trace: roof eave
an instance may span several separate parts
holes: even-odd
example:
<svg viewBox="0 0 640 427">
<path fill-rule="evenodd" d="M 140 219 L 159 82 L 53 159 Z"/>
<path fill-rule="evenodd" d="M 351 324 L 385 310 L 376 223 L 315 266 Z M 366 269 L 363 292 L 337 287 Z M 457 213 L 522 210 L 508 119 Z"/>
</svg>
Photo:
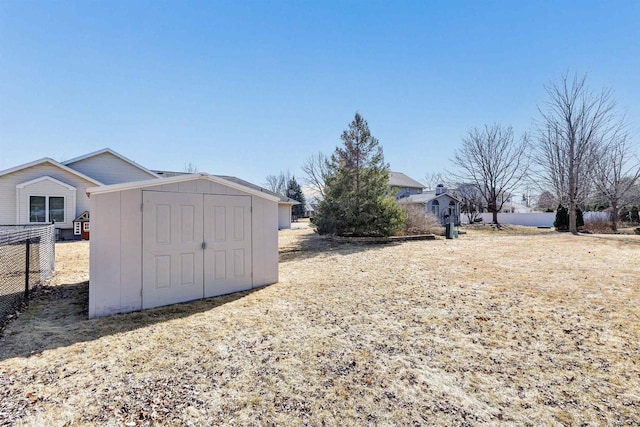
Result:
<svg viewBox="0 0 640 427">
<path fill-rule="evenodd" d="M 146 168 L 132 160 L 131 160 L 109 148 L 106 148 L 90 153 L 62 162 L 65 166 L 70 164 L 106 153 L 112 154 L 114 156 L 139 169 L 153 177 L 158 178 L 162 178 L 161 176 Z"/>
<path fill-rule="evenodd" d="M 221 178 L 204 173 L 199 173 L 195 174 L 189 174 L 166 178 L 159 180 L 155 179 L 140 181 L 129 182 L 104 186 L 87 188 L 87 194 L 100 194 L 141 188 L 160 185 L 166 185 L 170 184 L 190 181 L 198 179 L 204 179 L 213 182 L 275 202 L 280 202 L 279 198 L 275 197 L 253 189 Z"/>
<path fill-rule="evenodd" d="M 2 176 L 35 166 L 45 163 L 50 163 L 55 166 L 61 169 L 71 173 L 86 180 L 99 186 L 103 185 L 101 182 L 82 173 L 71 168 L 48 157 L 40 159 L 11 168 L 1 171 L 0 172 L 0 176 Z"/>
</svg>

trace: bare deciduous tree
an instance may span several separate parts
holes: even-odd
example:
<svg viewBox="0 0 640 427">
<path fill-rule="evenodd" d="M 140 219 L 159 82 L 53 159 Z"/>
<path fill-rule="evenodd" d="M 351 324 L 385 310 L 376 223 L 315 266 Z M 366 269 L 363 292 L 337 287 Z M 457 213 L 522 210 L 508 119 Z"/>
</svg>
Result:
<svg viewBox="0 0 640 427">
<path fill-rule="evenodd" d="M 189 173 L 197 173 L 198 171 L 198 167 L 194 164 L 192 162 L 188 162 L 190 163 L 184 165 L 184 172 Z"/>
<path fill-rule="evenodd" d="M 512 128 L 495 124 L 490 126 L 486 125 L 482 129 L 476 128 L 470 129 L 467 136 L 463 140 L 462 148 L 456 149 L 454 156 L 454 161 L 458 169 L 456 176 L 465 182 L 473 184 L 480 192 L 488 209 L 493 215 L 493 223 L 498 224 L 497 214 L 502 208 L 509 195 L 526 177 L 529 165 L 528 150 L 528 139 L 525 134 L 519 142 L 514 140 Z"/>
<path fill-rule="evenodd" d="M 435 190 L 436 186 L 439 184 L 444 184 L 444 180 L 442 174 L 439 172 L 432 172 L 427 174 L 426 174 L 422 182 L 424 184 L 427 191 L 431 191 Z"/>
<path fill-rule="evenodd" d="M 289 171 L 283 172 L 282 170 L 279 175 L 268 175 L 266 178 L 266 183 L 265 185 L 267 189 L 278 194 L 288 197 L 287 192 L 289 182 L 291 178 Z"/>
<path fill-rule="evenodd" d="M 558 203 L 555 196 L 549 191 L 546 190 L 541 192 L 539 196 L 536 205 L 536 209 L 544 211 L 553 211 L 557 207 Z"/>
<path fill-rule="evenodd" d="M 477 218 L 479 218 L 482 211 L 483 198 L 481 193 L 475 184 L 462 183 L 457 186 L 456 192 L 460 196 L 461 202 L 460 207 L 461 213 L 463 213 L 467 216 L 469 224 L 473 224 Z"/>
<path fill-rule="evenodd" d="M 324 191 L 326 180 L 328 176 L 328 163 L 329 157 L 319 151 L 318 153 L 310 156 L 305 162 L 301 168 L 306 175 L 305 183 L 316 193 L 316 198 L 323 199 L 324 197 Z"/>
<path fill-rule="evenodd" d="M 611 214 L 612 230 L 617 232 L 617 225 L 620 208 L 628 202 L 627 198 L 631 195 L 633 187 L 640 177 L 640 162 L 637 157 L 633 156 L 629 142 L 627 133 L 622 129 L 620 134 L 615 134 L 608 144 L 605 145 L 597 157 L 593 176 L 593 180 L 596 188 L 608 202 L 612 211 Z"/>
<path fill-rule="evenodd" d="M 569 208 L 569 231 L 577 234 L 576 207 L 587 195 L 592 182 L 591 177 L 603 141 L 609 140 L 619 127 L 618 120 L 614 113 L 615 104 L 612 100 L 611 91 L 606 89 L 597 94 L 586 86 L 586 76 L 581 78 L 576 75 L 571 79 L 565 73 L 558 82 L 554 82 L 545 87 L 549 97 L 546 111 L 539 109 L 542 118 L 538 125 L 538 143 L 537 160 L 542 170 L 540 175 L 555 192 L 560 202 Z"/>
</svg>

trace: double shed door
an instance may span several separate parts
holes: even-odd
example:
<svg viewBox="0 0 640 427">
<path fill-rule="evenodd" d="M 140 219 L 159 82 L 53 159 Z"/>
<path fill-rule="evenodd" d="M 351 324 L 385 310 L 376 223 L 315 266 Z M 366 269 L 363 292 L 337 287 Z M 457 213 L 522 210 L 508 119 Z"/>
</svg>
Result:
<svg viewBox="0 0 640 427">
<path fill-rule="evenodd" d="M 251 196 L 237 196 L 143 191 L 143 284 L 142 309 L 150 308 L 250 289 L 252 285 L 251 262 Z"/>
</svg>

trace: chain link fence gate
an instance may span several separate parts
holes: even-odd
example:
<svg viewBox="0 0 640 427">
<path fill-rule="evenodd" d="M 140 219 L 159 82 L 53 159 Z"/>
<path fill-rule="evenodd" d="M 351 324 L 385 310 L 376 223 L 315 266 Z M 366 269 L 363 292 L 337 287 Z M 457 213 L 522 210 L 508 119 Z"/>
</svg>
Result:
<svg viewBox="0 0 640 427">
<path fill-rule="evenodd" d="M 7 317 L 13 314 L 15 310 L 29 295 L 30 290 L 41 284 L 54 272 L 55 264 L 55 230 L 53 225 L 0 225 L 0 326 L 6 321 Z"/>
</svg>

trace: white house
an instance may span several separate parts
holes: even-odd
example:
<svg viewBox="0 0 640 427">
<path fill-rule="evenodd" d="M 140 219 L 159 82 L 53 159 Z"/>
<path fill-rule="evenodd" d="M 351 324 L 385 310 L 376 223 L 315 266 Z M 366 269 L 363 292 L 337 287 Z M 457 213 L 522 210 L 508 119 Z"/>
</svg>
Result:
<svg viewBox="0 0 640 427">
<path fill-rule="evenodd" d="M 443 225 L 451 220 L 456 224 L 460 224 L 460 200 L 453 194 L 448 192 L 446 188 L 440 183 L 434 191 L 423 192 L 419 194 L 414 194 L 397 201 L 401 204 L 413 204 L 423 206 L 425 213 L 430 213 L 437 217 Z"/>
<path fill-rule="evenodd" d="M 58 238 L 65 240 L 87 238 L 91 223 L 87 220 L 90 214 L 89 201 L 86 188 L 153 179 L 165 179 L 169 177 L 185 175 L 187 173 L 162 171 L 152 171 L 108 148 L 100 150 L 62 162 L 58 162 L 50 158 L 45 158 L 11 168 L 0 172 L 0 224 L 46 223 L 55 222 Z M 276 194 L 256 185 L 235 177 L 221 175 L 221 178 L 232 181 L 244 186 L 279 198 L 278 209 L 278 229 L 291 228 L 291 207 L 299 202 Z"/>
<path fill-rule="evenodd" d="M 80 238 L 80 230 L 74 230 L 73 223 L 75 219 L 89 209 L 89 198 L 86 192 L 86 188 L 117 183 L 153 179 L 160 179 L 156 174 L 110 149 L 106 148 L 86 155 L 62 162 L 58 162 L 50 158 L 44 158 L 8 169 L 0 172 L 0 224 L 48 223 L 54 222 L 59 238 L 66 239 Z"/>
</svg>

